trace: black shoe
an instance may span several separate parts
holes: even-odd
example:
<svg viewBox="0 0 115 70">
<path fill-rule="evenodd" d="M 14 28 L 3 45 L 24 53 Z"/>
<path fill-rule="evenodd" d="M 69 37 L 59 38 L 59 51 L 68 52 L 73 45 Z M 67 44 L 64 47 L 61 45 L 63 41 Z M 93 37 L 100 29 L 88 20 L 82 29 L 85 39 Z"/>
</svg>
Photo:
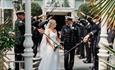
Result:
<svg viewBox="0 0 115 70">
<path fill-rule="evenodd" d="M 89 68 L 92 70 L 98 70 L 98 67 L 93 67 L 95 66 Z"/>
<path fill-rule="evenodd" d="M 84 63 L 91 63 L 91 61 L 87 60 L 83 60 Z"/>
</svg>

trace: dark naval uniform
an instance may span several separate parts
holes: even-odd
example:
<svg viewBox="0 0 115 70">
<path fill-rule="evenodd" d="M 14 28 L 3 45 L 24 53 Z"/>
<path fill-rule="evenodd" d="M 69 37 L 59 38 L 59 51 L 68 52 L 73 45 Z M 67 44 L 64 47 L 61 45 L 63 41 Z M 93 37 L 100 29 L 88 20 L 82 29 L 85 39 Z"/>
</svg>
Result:
<svg viewBox="0 0 115 70">
<path fill-rule="evenodd" d="M 75 25 L 70 26 L 68 25 L 64 25 L 61 31 L 62 33 L 61 34 L 62 38 L 61 36 L 63 43 L 64 41 L 64 53 L 67 53 L 65 52 L 69 50 L 73 47 L 74 47 L 77 42 L 79 42 L 79 37 L 78 33 L 79 35 L 78 31 L 78 27 Z M 74 62 L 74 59 L 75 49 L 74 49 L 68 53 L 64 55 L 64 64 L 65 70 L 72 70 Z"/>
<path fill-rule="evenodd" d="M 24 48 L 23 44 L 24 40 L 25 29 L 25 25 L 24 20 L 21 20 L 17 19 L 15 23 L 15 35 L 16 33 L 15 42 L 15 46 L 14 50 L 15 54 L 15 61 L 23 61 L 24 59 L 22 55 L 23 52 L 24 54 Z M 15 63 L 15 70 L 19 70 L 19 66 L 20 68 L 19 64 L 20 63 Z"/>
</svg>

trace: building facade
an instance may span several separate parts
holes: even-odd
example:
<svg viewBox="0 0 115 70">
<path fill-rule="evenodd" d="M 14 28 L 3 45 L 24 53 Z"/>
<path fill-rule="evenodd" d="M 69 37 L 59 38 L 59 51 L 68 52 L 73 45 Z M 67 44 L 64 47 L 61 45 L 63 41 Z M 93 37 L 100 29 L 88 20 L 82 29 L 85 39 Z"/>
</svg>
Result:
<svg viewBox="0 0 115 70">
<path fill-rule="evenodd" d="M 85 0 L 31 0 L 34 2 L 38 3 L 41 7 L 43 11 L 44 16 L 45 15 L 47 14 L 54 15 L 63 15 L 67 16 L 68 15 L 73 17 L 77 16 L 76 13 L 76 12 L 80 5 L 86 2 Z M 16 1 L 20 1 L 18 0 L 0 0 L 0 24 L 3 24 L 4 22 L 4 9 L 13 9 L 14 7 L 14 3 L 12 2 Z M 22 3 L 24 3 L 24 0 L 22 0 Z"/>
<path fill-rule="evenodd" d="M 81 4 L 85 3 L 85 0 L 33 0 L 31 1 L 36 2 L 42 7 L 43 13 L 43 15 L 48 15 L 46 14 L 53 15 L 54 15 L 58 24 L 57 27 L 59 28 L 57 28 L 59 31 L 64 24 L 65 16 L 69 16 L 76 17 L 76 11 L 79 7 Z M 12 2 L 16 1 L 20 1 L 18 0 L 0 0 L 0 24 L 4 24 L 5 12 L 5 10 L 10 9 L 13 11 L 14 11 L 14 3 Z M 14 61 L 14 56 L 12 55 L 7 57 L 11 57 L 12 61 Z M 14 18 L 15 18 L 14 13 L 15 15 L 15 11 L 13 14 L 13 12 L 11 13 Z M 11 66 L 13 68 L 14 68 L 12 63 Z M 22 0 L 22 3 L 24 3 L 24 0 Z M 13 51 L 10 52 L 13 54 Z"/>
<path fill-rule="evenodd" d="M 0 24 L 4 24 L 4 17 L 6 13 L 4 12 L 9 9 L 13 9 L 13 5 L 12 0 L 0 0 Z"/>
<path fill-rule="evenodd" d="M 54 16 L 57 23 L 57 30 L 60 31 L 65 22 L 65 16 L 70 16 L 74 18 L 78 17 L 77 16 L 77 11 L 80 5 L 86 2 L 85 0 L 34 0 L 35 2 L 39 1 L 37 2 L 40 3 L 40 7 L 41 6 L 43 11 L 43 15 Z"/>
<path fill-rule="evenodd" d="M 86 0 L 33 0 L 34 2 L 38 2 L 39 4 L 42 7 L 44 13 L 43 14 L 45 14 L 51 11 L 52 10 L 54 11 L 51 14 L 56 14 L 57 15 L 57 14 L 60 15 L 61 14 L 61 15 L 67 15 L 67 13 L 71 13 L 72 18 L 73 17 L 77 15 L 74 12 L 76 12 L 78 10 L 79 6 L 84 3 L 87 2 Z M 74 13 L 72 14 L 72 12 Z M 73 15 L 75 15 L 73 16 Z"/>
</svg>

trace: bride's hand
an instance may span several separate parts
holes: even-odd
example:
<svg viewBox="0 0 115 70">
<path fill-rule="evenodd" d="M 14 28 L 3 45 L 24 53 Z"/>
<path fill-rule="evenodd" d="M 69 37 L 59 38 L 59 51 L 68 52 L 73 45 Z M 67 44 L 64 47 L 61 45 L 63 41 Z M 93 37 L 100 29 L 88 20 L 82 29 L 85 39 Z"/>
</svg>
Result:
<svg viewBox="0 0 115 70">
<path fill-rule="evenodd" d="M 50 46 L 54 49 L 56 47 L 53 45 Z"/>
<path fill-rule="evenodd" d="M 52 45 L 53 46 L 51 46 L 54 51 L 55 52 L 57 48 L 58 47 L 56 47 Z"/>
<path fill-rule="evenodd" d="M 60 49 L 60 45 L 58 45 L 54 47 L 54 51 L 56 51 L 59 47 Z"/>
</svg>

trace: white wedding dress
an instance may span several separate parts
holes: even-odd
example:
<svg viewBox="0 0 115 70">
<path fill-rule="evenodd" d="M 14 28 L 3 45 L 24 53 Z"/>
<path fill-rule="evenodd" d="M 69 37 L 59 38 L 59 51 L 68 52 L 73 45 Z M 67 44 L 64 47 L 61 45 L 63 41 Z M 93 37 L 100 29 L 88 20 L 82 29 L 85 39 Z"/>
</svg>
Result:
<svg viewBox="0 0 115 70">
<path fill-rule="evenodd" d="M 44 35 L 44 38 L 43 38 L 44 40 L 42 40 L 41 46 L 40 46 L 40 55 L 42 59 L 38 68 L 38 70 L 59 70 L 60 68 L 59 68 L 60 66 L 59 66 L 59 49 L 58 49 L 54 52 L 54 48 L 53 48 L 49 45 L 49 43 L 47 42 L 47 40 L 46 40 L 46 36 Z M 53 42 L 54 41 L 57 42 L 56 37 L 57 37 L 57 33 L 56 32 L 53 32 L 51 31 L 49 32 L 49 36 L 52 40 L 49 39 L 50 42 L 51 42 L 51 44 L 55 44 Z M 46 33 L 47 34 L 47 33 Z M 52 40 L 53 40 L 53 41 Z"/>
</svg>

